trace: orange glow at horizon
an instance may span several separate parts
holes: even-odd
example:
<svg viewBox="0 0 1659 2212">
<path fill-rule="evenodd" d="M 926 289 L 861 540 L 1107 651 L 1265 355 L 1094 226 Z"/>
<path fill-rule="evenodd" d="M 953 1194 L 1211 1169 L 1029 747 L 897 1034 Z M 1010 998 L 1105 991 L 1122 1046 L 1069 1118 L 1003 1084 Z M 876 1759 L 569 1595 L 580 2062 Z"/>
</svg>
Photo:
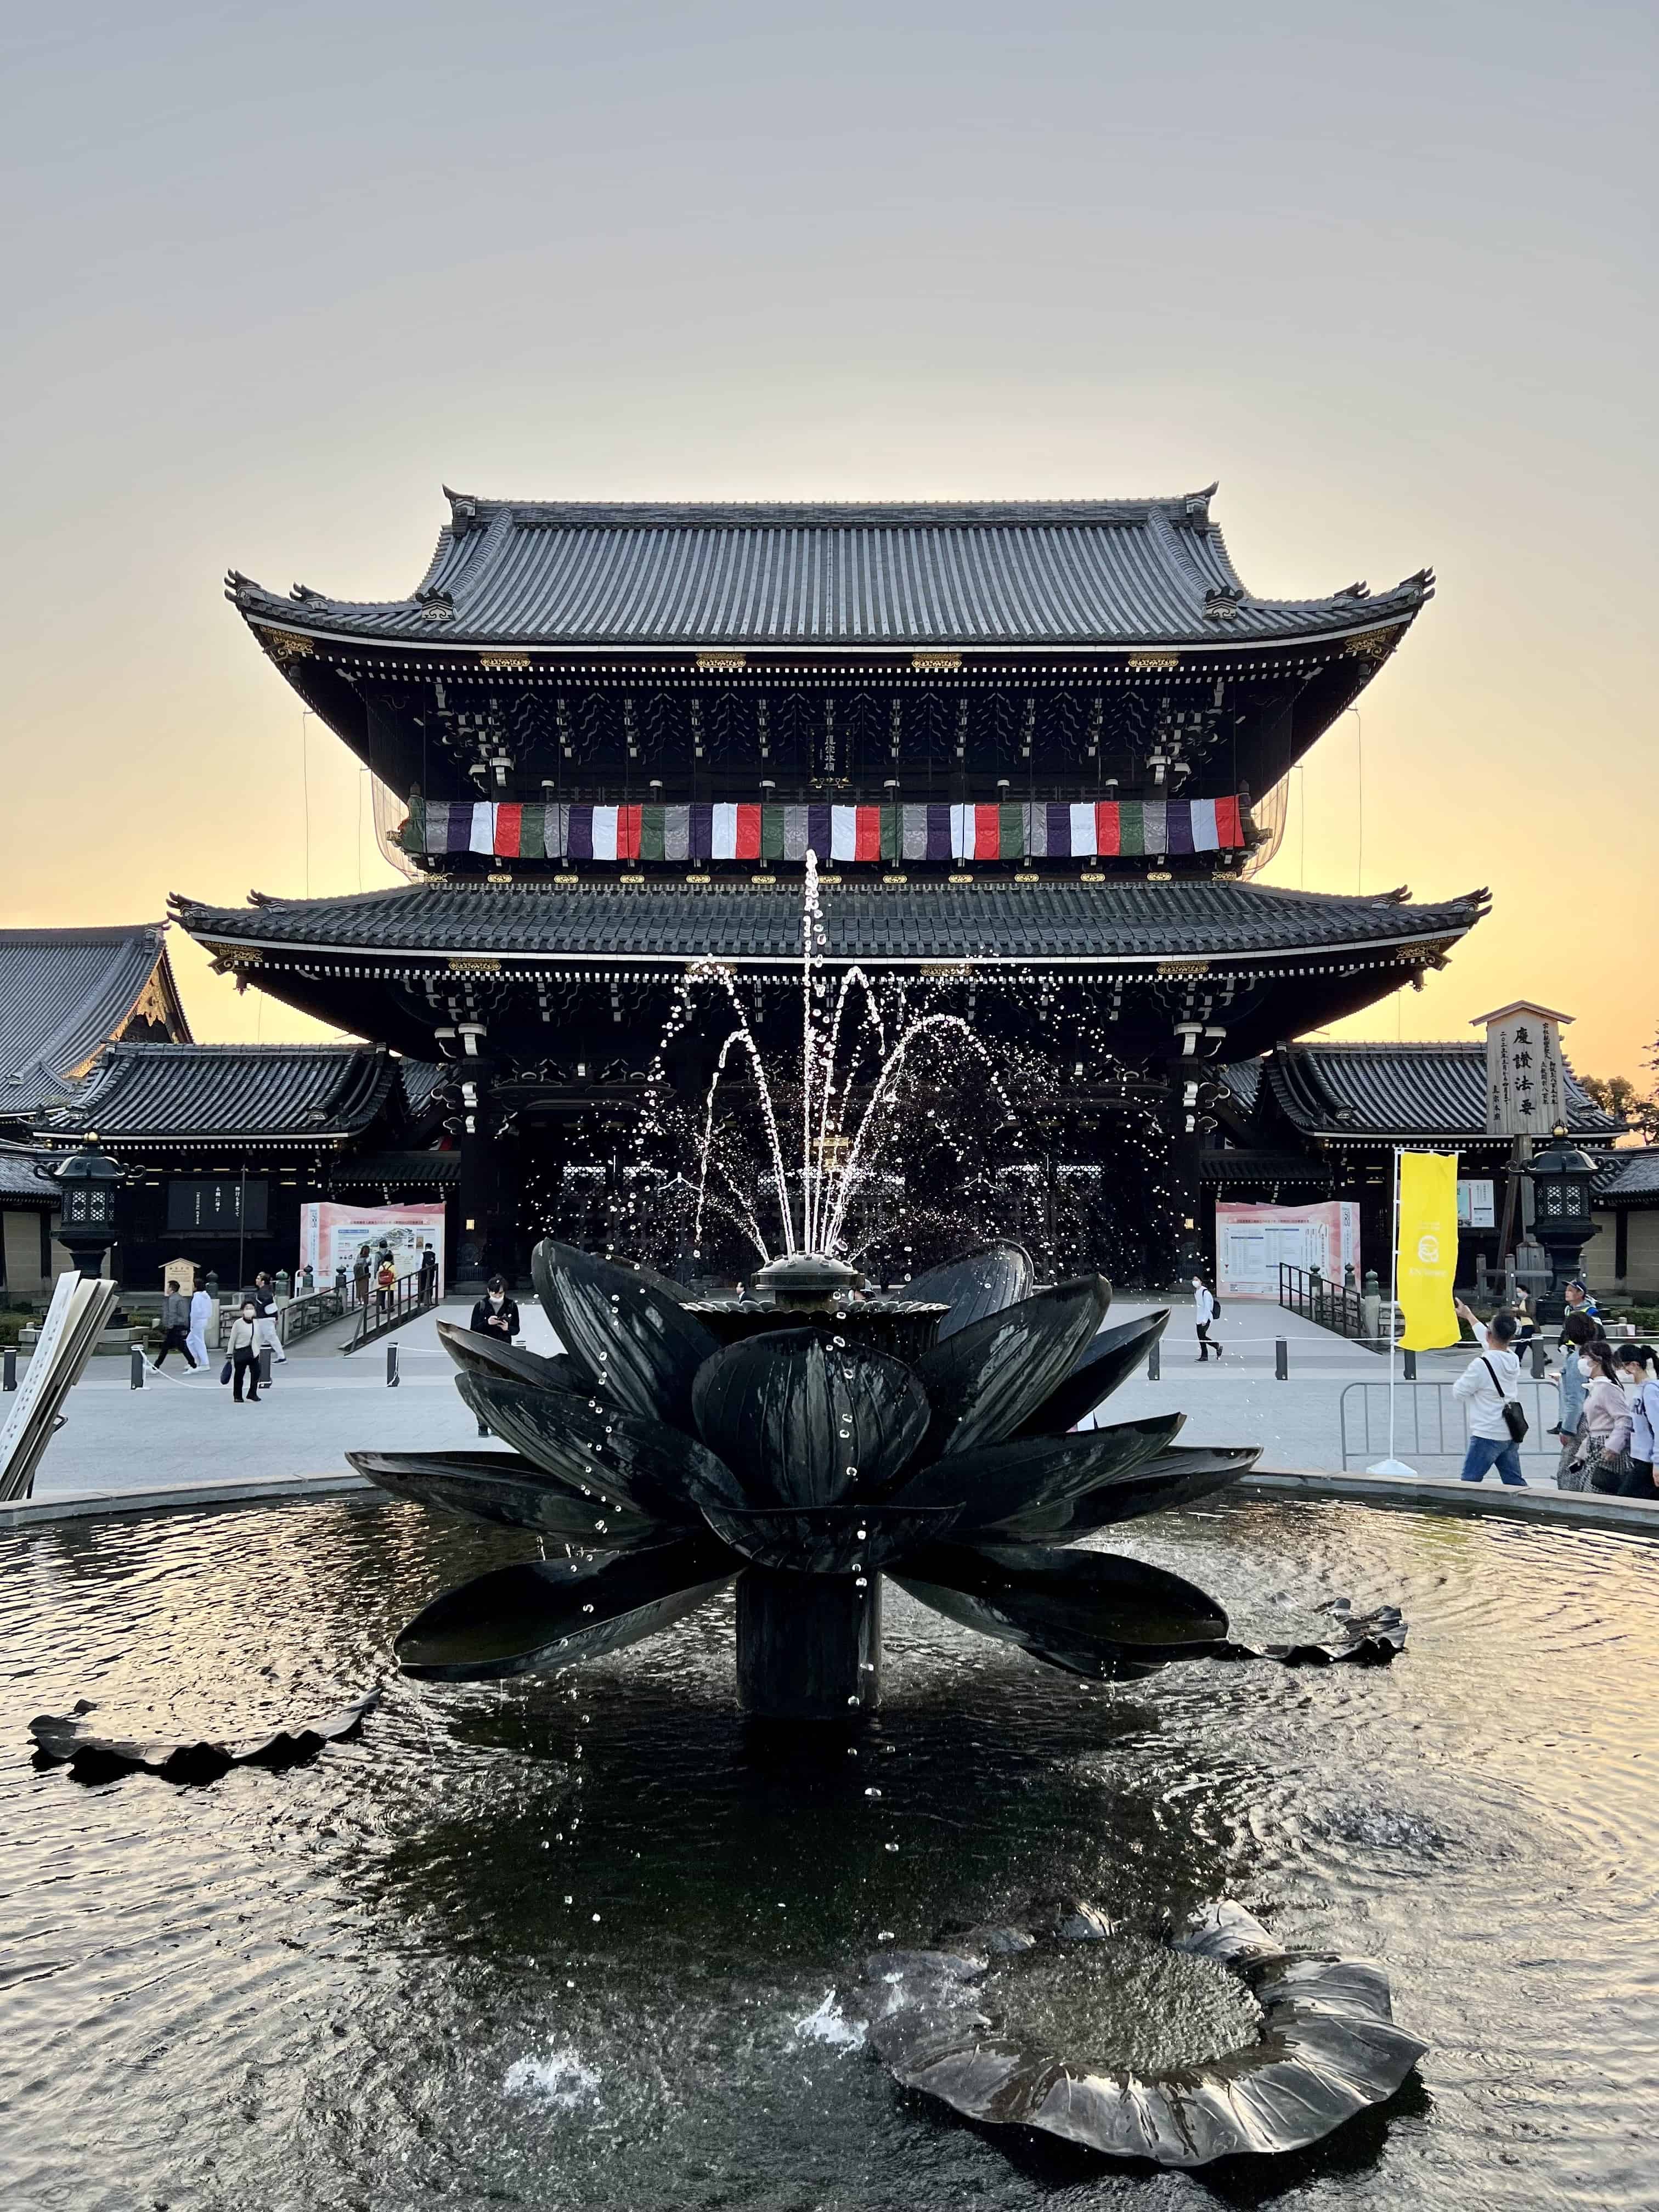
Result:
<svg viewBox="0 0 1659 2212">
<path fill-rule="evenodd" d="M 9 404 L 6 775 L 0 786 L 0 925 L 155 920 L 174 889 L 216 904 L 387 884 L 359 767 L 270 669 L 220 592 L 226 567 L 354 599 L 399 599 L 419 581 L 443 512 L 438 485 L 526 499 L 1067 498 L 1179 494 L 1221 479 L 1213 511 L 1253 591 L 1291 599 L 1436 568 L 1438 593 L 1361 698 L 1293 775 L 1289 823 L 1265 883 L 1440 899 L 1487 884 L 1494 906 L 1439 973 L 1340 1025 L 1342 1036 L 1473 1038 L 1472 1017 L 1522 994 L 1566 1010 L 1575 1067 L 1653 1084 L 1659 781 L 1653 773 L 1652 283 L 1645 95 L 1654 20 L 1516 3 L 1500 40 L 1468 0 L 1369 21 L 1289 0 L 1270 23 L 1200 0 L 1197 19 L 1054 3 L 1028 21 L 964 0 L 790 19 L 749 1 L 583 11 L 476 0 L 464 35 L 427 0 L 279 10 L 142 9 L 16 46 L 4 163 L 19 224 L 1 356 Z M 204 1039 L 270 1041 L 323 1033 L 252 988 L 240 995 L 177 931 L 169 942 L 190 1018 Z"/>
</svg>

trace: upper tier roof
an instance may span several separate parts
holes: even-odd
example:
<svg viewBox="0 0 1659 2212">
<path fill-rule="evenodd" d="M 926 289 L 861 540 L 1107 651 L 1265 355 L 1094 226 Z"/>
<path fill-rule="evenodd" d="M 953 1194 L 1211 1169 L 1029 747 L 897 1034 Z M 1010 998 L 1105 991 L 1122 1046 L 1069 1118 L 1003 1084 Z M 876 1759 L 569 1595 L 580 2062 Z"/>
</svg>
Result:
<svg viewBox="0 0 1659 2212">
<path fill-rule="evenodd" d="M 1373 599 L 1359 585 L 1321 599 L 1277 602 L 1249 594 L 1208 513 L 1213 489 L 1177 498 L 1128 501 L 754 505 L 527 503 L 447 495 L 453 510 L 422 586 L 404 600 L 374 604 L 337 600 L 299 585 L 284 599 L 232 570 L 228 594 L 252 624 L 311 634 L 428 645 L 509 644 L 567 647 L 744 646 L 970 647 L 1237 645 L 1362 632 L 1410 620 L 1432 592 L 1426 569 Z"/>
<path fill-rule="evenodd" d="M 188 1040 L 189 1032 L 165 950 L 163 924 L 94 928 L 0 931 L 0 1119 L 27 1120 L 45 1101 L 63 1093 L 66 1079 L 83 1068 L 94 1054 L 140 1014 L 176 1037 Z"/>
<path fill-rule="evenodd" d="M 1486 1043 L 1482 1041 L 1443 1042 L 1298 1044 L 1279 1047 L 1262 1065 L 1271 1098 L 1296 1128 L 1310 1136 L 1378 1141 L 1483 1137 L 1487 1127 Z M 1577 1137 L 1607 1141 L 1624 1126 L 1595 1104 L 1568 1069 L 1566 1081 L 1569 1127 Z M 1243 1091 L 1229 1068 L 1229 1087 Z"/>
<path fill-rule="evenodd" d="M 1449 941 L 1463 934 L 1486 908 L 1484 892 L 1431 906 L 1219 882 L 1066 884 L 1049 881 L 985 888 L 950 885 L 825 888 L 823 906 L 829 959 L 919 963 L 934 960 L 1134 961 L 1377 948 Z M 684 962 L 704 958 L 793 962 L 801 956 L 802 899 L 781 889 L 587 886 L 572 890 L 425 884 L 335 899 L 270 900 L 246 908 L 222 908 L 174 898 L 181 925 L 204 941 L 446 958 L 456 954 Z"/>
</svg>

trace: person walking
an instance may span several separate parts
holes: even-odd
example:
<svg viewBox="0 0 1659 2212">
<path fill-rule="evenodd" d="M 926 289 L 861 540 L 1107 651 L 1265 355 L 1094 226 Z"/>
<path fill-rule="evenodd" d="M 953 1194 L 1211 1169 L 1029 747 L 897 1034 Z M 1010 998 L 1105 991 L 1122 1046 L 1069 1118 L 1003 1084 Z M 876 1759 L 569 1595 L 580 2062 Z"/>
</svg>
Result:
<svg viewBox="0 0 1659 2212">
<path fill-rule="evenodd" d="M 418 1292 L 422 1304 L 432 1303 L 437 1296 L 438 1264 L 435 1248 L 428 1243 L 422 1247 L 420 1263 Z"/>
<path fill-rule="evenodd" d="M 368 1302 L 371 1278 L 369 1248 L 365 1244 L 360 1249 L 353 1270 L 353 1277 L 356 1302 L 359 1307 L 366 1306 Z"/>
<path fill-rule="evenodd" d="M 510 1344 L 521 1332 L 520 1309 L 508 1293 L 504 1278 L 498 1274 L 490 1279 L 484 1296 L 474 1304 L 470 1324 L 472 1330 Z"/>
<path fill-rule="evenodd" d="M 154 1370 L 160 1371 L 167 1358 L 176 1350 L 183 1354 L 191 1372 L 200 1364 L 190 1344 L 191 1299 L 181 1291 L 169 1289 L 161 1300 L 161 1320 L 165 1339 L 153 1363 Z"/>
<path fill-rule="evenodd" d="M 1630 1441 L 1631 1470 L 1621 1486 L 1620 1495 L 1653 1501 L 1659 1500 L 1659 1488 L 1655 1482 L 1656 1439 L 1659 1437 L 1659 1356 L 1647 1345 L 1622 1345 L 1613 1357 L 1630 1407 L 1632 1426 Z"/>
<path fill-rule="evenodd" d="M 1484 1328 L 1484 1346 L 1452 1387 L 1454 1398 L 1465 1403 L 1469 1438 L 1461 1474 L 1463 1481 L 1480 1482 L 1494 1463 L 1505 1486 L 1528 1486 L 1520 1465 L 1518 1440 L 1511 1432 L 1507 1411 L 1520 1382 L 1520 1362 L 1510 1347 L 1517 1328 L 1512 1315 L 1500 1310 Z M 1459 1301 L 1458 1312 L 1480 1330 L 1477 1318 Z"/>
<path fill-rule="evenodd" d="M 1210 1352 L 1212 1348 L 1218 1362 L 1224 1349 L 1218 1341 L 1212 1342 L 1208 1332 L 1221 1313 L 1219 1303 L 1201 1277 L 1196 1275 L 1191 1278 L 1194 1301 L 1195 1333 L 1199 1348 L 1199 1364 L 1206 1364 Z"/>
<path fill-rule="evenodd" d="M 1596 1324 L 1583 1314 L 1568 1315 L 1561 1332 L 1561 1365 L 1549 1371 L 1547 1378 L 1556 1383 L 1559 1395 L 1558 1425 L 1549 1432 L 1560 1439 L 1560 1450 L 1556 1474 L 1557 1487 L 1563 1486 L 1562 1478 L 1577 1454 L 1583 1438 L 1583 1406 L 1586 1376 L 1579 1364 L 1580 1352 L 1596 1338 Z"/>
<path fill-rule="evenodd" d="M 1626 1470 L 1622 1465 L 1611 1470 L 1603 1462 L 1621 1461 L 1627 1457 L 1632 1427 L 1632 1409 L 1620 1382 L 1610 1345 L 1599 1337 L 1583 1348 L 1578 1356 L 1585 1382 L 1583 1432 L 1578 1451 L 1559 1486 L 1567 1489 L 1616 1492 Z"/>
<path fill-rule="evenodd" d="M 278 1336 L 275 1294 L 269 1274 L 262 1270 L 256 1273 L 252 1288 L 244 1293 L 245 1299 L 251 1297 L 255 1305 L 258 1330 L 258 1349 L 270 1352 L 274 1363 L 285 1364 L 288 1357 Z"/>
<path fill-rule="evenodd" d="M 388 1250 L 383 1255 L 376 1276 L 377 1302 L 377 1316 L 383 1318 L 391 1315 L 397 1279 L 395 1265 Z"/>
<path fill-rule="evenodd" d="M 258 1308 L 251 1293 L 245 1294 L 238 1317 L 232 1327 L 228 1352 L 234 1377 L 233 1394 L 234 1403 L 244 1403 L 244 1382 L 249 1384 L 247 1403 L 259 1403 L 260 1350 Z"/>
<path fill-rule="evenodd" d="M 204 1286 L 201 1277 L 198 1273 L 189 1303 L 189 1332 L 187 1347 L 198 1366 L 206 1367 L 209 1359 L 206 1331 L 214 1313 L 214 1299 Z"/>
</svg>

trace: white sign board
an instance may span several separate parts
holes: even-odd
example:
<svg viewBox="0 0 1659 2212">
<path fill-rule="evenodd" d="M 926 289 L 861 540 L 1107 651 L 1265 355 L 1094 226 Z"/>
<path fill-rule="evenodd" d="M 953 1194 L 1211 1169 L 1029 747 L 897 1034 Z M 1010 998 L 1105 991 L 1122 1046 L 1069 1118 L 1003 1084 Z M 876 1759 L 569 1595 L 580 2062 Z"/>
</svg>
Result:
<svg viewBox="0 0 1659 2212">
<path fill-rule="evenodd" d="M 423 1251 L 430 1247 L 435 1254 L 441 1285 L 444 1281 L 444 1241 L 445 1208 L 443 1204 L 362 1206 L 329 1202 L 310 1202 L 301 1208 L 301 1262 L 312 1266 L 318 1289 L 331 1286 L 340 1264 L 351 1274 L 359 1255 L 367 1247 L 372 1267 L 378 1269 L 382 1249 L 389 1250 L 398 1277 L 419 1271 Z"/>
<path fill-rule="evenodd" d="M 1474 1229 L 1490 1229 L 1496 1226 L 1494 1181 L 1489 1179 L 1460 1179 L 1456 1186 L 1457 1215 L 1460 1226 Z"/>
<path fill-rule="evenodd" d="M 1220 1200 L 1216 1206 L 1216 1288 L 1218 1296 L 1278 1299 L 1281 1263 L 1310 1271 L 1316 1267 L 1326 1279 L 1341 1285 L 1346 1266 L 1359 1267 L 1359 1205 L 1354 1200 L 1330 1200 L 1308 1205 L 1252 1204 Z"/>
</svg>

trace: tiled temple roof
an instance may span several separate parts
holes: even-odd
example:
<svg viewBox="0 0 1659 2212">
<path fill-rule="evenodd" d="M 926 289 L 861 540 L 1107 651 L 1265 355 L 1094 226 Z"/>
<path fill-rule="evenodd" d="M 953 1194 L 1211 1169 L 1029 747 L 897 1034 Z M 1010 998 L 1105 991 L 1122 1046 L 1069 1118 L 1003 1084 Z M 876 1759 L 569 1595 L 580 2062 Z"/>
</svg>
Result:
<svg viewBox="0 0 1659 2212">
<path fill-rule="evenodd" d="M 955 959 L 1127 962 L 1318 952 L 1452 943 L 1486 910 L 1484 892 L 1429 906 L 1220 882 L 1108 882 L 827 888 L 822 896 L 829 959 L 917 963 Z M 419 884 L 336 899 L 265 901 L 246 908 L 222 908 L 176 897 L 173 906 L 184 927 L 210 947 L 264 946 L 442 959 L 459 955 L 690 961 L 703 958 L 780 961 L 800 957 L 802 904 L 799 893 L 787 890 L 585 885 L 573 890 L 451 884 Z"/>
<path fill-rule="evenodd" d="M 398 1081 L 400 1063 L 380 1047 L 347 1045 L 223 1045 L 119 1044 L 111 1047 L 69 1105 L 45 1118 L 40 1133 L 60 1139 L 91 1131 L 112 1148 L 142 1143 L 331 1145 L 358 1136 L 377 1121 Z"/>
<path fill-rule="evenodd" d="M 1594 1187 L 1594 1203 L 1600 1207 L 1616 1209 L 1630 1206 L 1659 1206 L 1659 1146 L 1650 1146 L 1614 1154 L 1607 1162 Z"/>
<path fill-rule="evenodd" d="M 1295 1128 L 1310 1136 L 1374 1141 L 1478 1139 L 1486 1133 L 1486 1060 L 1485 1041 L 1475 1042 L 1310 1043 L 1280 1046 L 1261 1063 L 1259 1076 L 1273 1103 Z M 1594 1103 L 1568 1069 L 1566 1083 L 1570 1128 L 1580 1139 L 1607 1140 L 1623 1126 Z M 1243 1097 L 1236 1070 L 1228 1069 L 1229 1087 Z"/>
<path fill-rule="evenodd" d="M 45 1102 L 64 1094 L 68 1079 L 128 1024 L 149 999 L 150 1017 L 175 1037 L 188 1040 L 189 1034 L 166 952 L 162 923 L 132 927 L 0 931 L 0 1120 L 29 1121 Z"/>
<path fill-rule="evenodd" d="M 233 570 L 228 595 L 256 629 L 414 644 L 501 643 L 574 647 L 823 645 L 977 647 L 1248 644 L 1356 635 L 1408 623 L 1432 592 L 1426 570 L 1372 598 L 1361 585 L 1310 601 L 1257 599 L 1243 586 L 1210 511 L 1211 489 L 1180 497 L 1143 501 L 846 504 L 531 503 L 447 495 L 453 509 L 422 585 L 410 597 L 388 603 L 348 602 L 296 585 L 286 599 Z"/>
</svg>

